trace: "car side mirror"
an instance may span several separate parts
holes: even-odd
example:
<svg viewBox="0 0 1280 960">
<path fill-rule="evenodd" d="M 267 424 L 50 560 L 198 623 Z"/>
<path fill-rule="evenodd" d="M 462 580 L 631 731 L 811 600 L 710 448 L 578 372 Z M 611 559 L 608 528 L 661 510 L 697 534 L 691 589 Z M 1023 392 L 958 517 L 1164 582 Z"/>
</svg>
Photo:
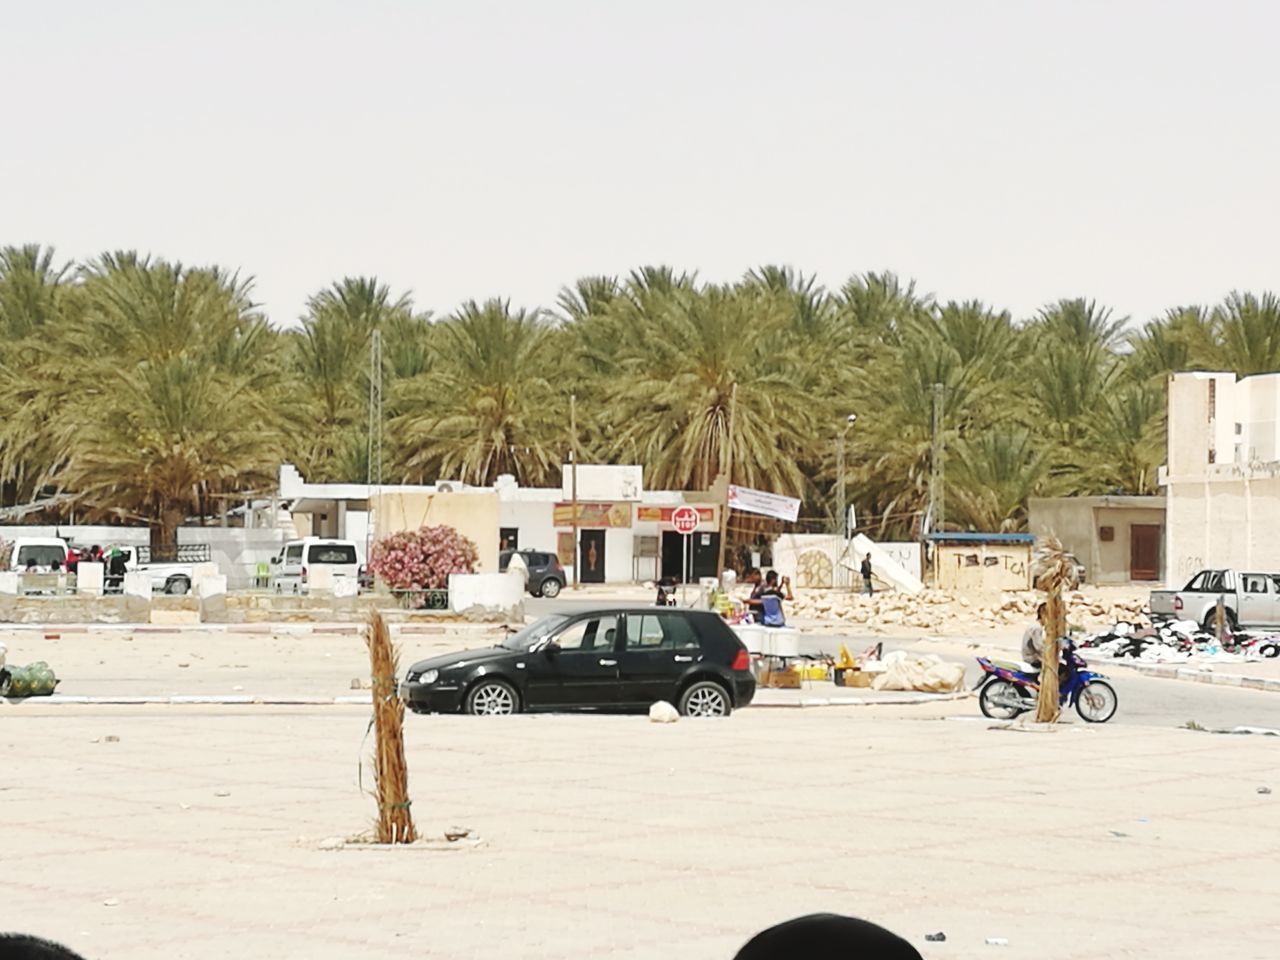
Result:
<svg viewBox="0 0 1280 960">
<path fill-rule="evenodd" d="M 273 556 L 270 560 L 270 565 L 279 565 L 281 562 L 281 558 L 277 556 Z"/>
<path fill-rule="evenodd" d="M 548 639 L 543 648 L 544 653 L 549 657 L 557 655 L 561 650 L 561 648 L 557 641 L 553 639 Z"/>
</svg>

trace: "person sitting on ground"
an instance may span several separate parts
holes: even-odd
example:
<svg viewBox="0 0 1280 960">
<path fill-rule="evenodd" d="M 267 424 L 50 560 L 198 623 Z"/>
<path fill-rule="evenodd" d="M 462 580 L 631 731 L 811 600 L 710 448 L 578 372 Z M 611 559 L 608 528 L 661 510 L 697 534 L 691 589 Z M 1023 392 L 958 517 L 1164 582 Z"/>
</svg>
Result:
<svg viewBox="0 0 1280 960">
<path fill-rule="evenodd" d="M 771 927 L 758 934 L 745 944 L 735 956 L 735 960 L 922 960 L 920 953 L 908 942 L 890 931 L 873 923 L 853 917 L 826 913 L 804 916 Z"/>
</svg>

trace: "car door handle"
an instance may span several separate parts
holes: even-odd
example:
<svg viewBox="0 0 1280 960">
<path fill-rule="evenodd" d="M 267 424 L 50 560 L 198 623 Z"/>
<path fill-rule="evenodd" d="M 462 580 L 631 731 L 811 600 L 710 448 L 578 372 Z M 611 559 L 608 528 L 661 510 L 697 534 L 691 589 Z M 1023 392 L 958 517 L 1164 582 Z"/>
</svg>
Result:
<svg viewBox="0 0 1280 960">
<path fill-rule="evenodd" d="M 598 661 L 600 666 L 611 667 L 617 665 L 617 661 L 612 659 L 601 659 Z"/>
<path fill-rule="evenodd" d="M 691 656 L 674 655 L 675 662 L 691 662 L 694 658 Z"/>
</svg>

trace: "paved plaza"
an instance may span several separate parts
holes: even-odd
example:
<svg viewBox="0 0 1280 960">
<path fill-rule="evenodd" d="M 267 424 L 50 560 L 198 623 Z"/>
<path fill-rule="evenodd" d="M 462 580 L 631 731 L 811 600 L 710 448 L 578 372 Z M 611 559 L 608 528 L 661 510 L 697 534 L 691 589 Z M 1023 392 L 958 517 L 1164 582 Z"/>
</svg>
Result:
<svg viewBox="0 0 1280 960">
<path fill-rule="evenodd" d="M 636 716 L 406 717 L 414 812 L 424 834 L 465 825 L 482 841 L 394 849 L 320 849 L 323 840 L 367 830 L 374 808 L 356 782 L 370 713 L 362 707 L 90 707 L 29 703 L 0 712 L 0 808 L 4 838 L 0 927 L 49 935 L 98 960 L 243 957 L 656 958 L 727 960 L 750 934 L 776 921 L 820 909 L 866 916 L 908 937 L 926 958 L 1268 958 L 1280 956 L 1280 922 L 1268 907 L 1280 860 L 1280 739 L 1133 726 L 1067 724 L 1051 732 L 992 729 L 966 702 L 909 707 L 743 711 L 726 720 L 656 725 Z M 945 944 L 922 940 L 941 930 Z"/>
</svg>

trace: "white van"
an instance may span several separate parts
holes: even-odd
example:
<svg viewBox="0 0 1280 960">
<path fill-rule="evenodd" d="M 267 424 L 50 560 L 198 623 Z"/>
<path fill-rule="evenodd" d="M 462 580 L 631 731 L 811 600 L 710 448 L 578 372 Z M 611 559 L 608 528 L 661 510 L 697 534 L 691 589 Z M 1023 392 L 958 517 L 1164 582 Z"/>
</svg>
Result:
<svg viewBox="0 0 1280 960">
<path fill-rule="evenodd" d="M 270 579 L 270 588 L 276 593 L 302 594 L 307 591 L 310 571 L 322 566 L 331 571 L 334 579 L 349 579 L 359 581 L 360 559 L 355 541 L 314 537 L 286 542 L 279 556 L 271 558 L 272 572 Z"/>
<path fill-rule="evenodd" d="M 6 569 L 25 573 L 30 567 L 35 572 L 45 573 L 50 572 L 56 562 L 59 570 L 65 570 L 68 553 L 66 542 L 58 538 L 18 537 L 13 541 Z"/>
</svg>

